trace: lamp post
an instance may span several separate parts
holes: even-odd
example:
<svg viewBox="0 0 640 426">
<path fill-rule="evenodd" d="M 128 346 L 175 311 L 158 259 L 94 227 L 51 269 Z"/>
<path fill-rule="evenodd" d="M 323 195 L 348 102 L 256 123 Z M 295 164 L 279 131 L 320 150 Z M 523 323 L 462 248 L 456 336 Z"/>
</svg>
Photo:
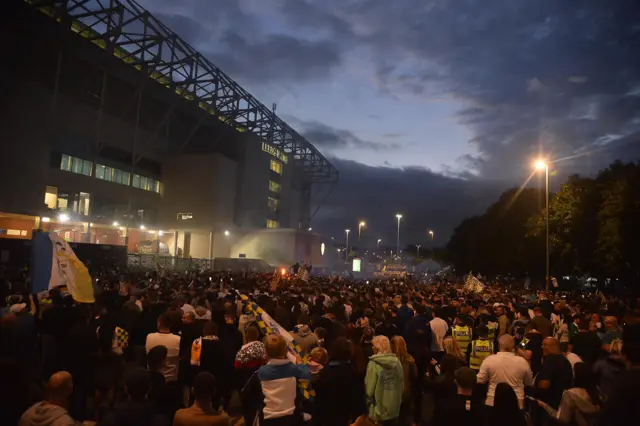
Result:
<svg viewBox="0 0 640 426">
<path fill-rule="evenodd" d="M 403 214 L 396 214 L 397 222 L 397 250 L 396 254 L 398 258 L 399 256 L 400 248 L 399 250 L 400 244 L 400 222 L 403 216 L 401 215 Z"/>
<path fill-rule="evenodd" d="M 348 263 L 348 258 L 349 248 L 348 250 L 349 244 L 349 235 L 350 229 L 345 229 L 346 240 L 345 249 L 345 263 Z"/>
<path fill-rule="evenodd" d="M 537 160 L 535 163 L 535 168 L 540 171 L 544 170 L 545 174 L 545 290 L 548 291 L 550 284 L 550 250 L 549 227 L 549 170 L 548 163 L 543 160 Z"/>
<path fill-rule="evenodd" d="M 420 254 L 419 252 L 421 245 L 416 245 L 417 249 L 417 256 L 418 260 L 420 258 L 419 254 Z"/>
<path fill-rule="evenodd" d="M 358 244 L 360 247 L 361 236 L 361 232 L 362 228 L 366 226 L 366 223 L 363 221 L 361 221 L 358 226 Z"/>
<path fill-rule="evenodd" d="M 382 241 L 382 239 L 378 239 L 377 242 L 377 247 L 379 250 L 380 244 Z"/>
</svg>

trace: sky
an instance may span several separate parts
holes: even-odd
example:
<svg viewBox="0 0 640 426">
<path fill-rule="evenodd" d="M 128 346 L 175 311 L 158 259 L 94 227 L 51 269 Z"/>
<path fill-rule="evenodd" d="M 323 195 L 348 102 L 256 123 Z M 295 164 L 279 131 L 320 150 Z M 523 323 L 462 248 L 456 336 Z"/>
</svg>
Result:
<svg viewBox="0 0 640 426">
<path fill-rule="evenodd" d="M 316 187 L 313 200 L 316 205 L 326 199 L 311 221 L 313 230 L 343 239 L 345 227 L 357 230 L 358 221 L 366 221 L 362 245 L 374 245 L 378 238 L 395 244 L 397 212 L 402 213 L 401 244 L 429 244 L 428 229 L 434 230 L 437 245 L 444 245 L 457 224 L 465 217 L 482 212 L 503 190 L 522 184 L 532 172 L 533 159 L 542 156 L 553 162 L 552 168 L 558 172 L 554 186 L 573 173 L 592 175 L 615 159 L 636 160 L 640 157 L 640 4 L 635 0 L 598 1 L 511 0 L 206 0 L 140 0 L 138 2 L 267 106 L 277 103 L 277 114 L 318 148 L 340 170 L 340 183 L 335 189 Z"/>
</svg>

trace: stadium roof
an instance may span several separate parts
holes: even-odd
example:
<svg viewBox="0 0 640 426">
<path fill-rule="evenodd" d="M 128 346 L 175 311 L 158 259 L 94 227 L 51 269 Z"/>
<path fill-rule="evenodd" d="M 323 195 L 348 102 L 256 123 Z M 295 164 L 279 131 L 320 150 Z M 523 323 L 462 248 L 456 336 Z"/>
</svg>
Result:
<svg viewBox="0 0 640 426">
<path fill-rule="evenodd" d="M 23 0 L 81 36 L 138 70 L 148 72 L 149 76 L 181 97 L 194 103 L 213 117 L 242 132 L 250 132 L 284 152 L 308 177 L 312 183 L 338 182 L 338 171 L 312 144 L 294 130 L 273 112 L 245 90 L 186 42 L 133 0 Z"/>
</svg>

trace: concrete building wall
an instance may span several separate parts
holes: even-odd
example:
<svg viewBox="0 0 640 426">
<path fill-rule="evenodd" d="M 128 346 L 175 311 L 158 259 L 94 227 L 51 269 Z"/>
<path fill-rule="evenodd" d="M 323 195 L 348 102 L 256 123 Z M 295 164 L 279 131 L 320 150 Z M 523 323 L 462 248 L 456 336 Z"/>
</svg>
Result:
<svg viewBox="0 0 640 426">
<path fill-rule="evenodd" d="M 163 164 L 164 191 L 160 217 L 163 225 L 173 229 L 219 231 L 231 227 L 233 223 L 236 188 L 236 163 L 219 154 L 208 155 L 181 155 L 166 160 Z M 179 213 L 191 213 L 192 219 L 187 220 L 177 219 Z"/>
<path fill-rule="evenodd" d="M 38 86 L 26 84 L 19 80 L 13 80 L 13 74 L 0 74 L 0 80 L 13 82 L 11 86 L 5 87 L 0 98 L 0 143 L 2 150 L 0 173 L 0 211 L 35 214 L 44 209 L 44 195 L 49 167 L 49 150 L 45 148 L 51 143 L 51 134 L 49 129 L 53 122 L 50 109 L 51 95 Z"/>
<path fill-rule="evenodd" d="M 268 154 L 262 151 L 260 140 L 256 137 L 247 137 L 244 141 L 244 157 L 240 165 L 237 179 L 238 191 L 237 213 L 235 218 L 238 225 L 249 229 L 265 227 L 268 210 L 268 201 L 270 173 L 270 164 Z"/>
<path fill-rule="evenodd" d="M 330 239 L 321 235 L 294 229 L 264 229 L 252 232 L 234 242 L 231 248 L 230 256 L 235 258 L 242 254 L 249 258 L 257 258 L 262 259 L 274 266 L 287 266 L 299 262 L 308 262 L 317 267 L 329 267 L 334 264 L 336 255 L 332 250 Z M 322 246 L 324 242 L 324 253 L 322 253 Z"/>
</svg>

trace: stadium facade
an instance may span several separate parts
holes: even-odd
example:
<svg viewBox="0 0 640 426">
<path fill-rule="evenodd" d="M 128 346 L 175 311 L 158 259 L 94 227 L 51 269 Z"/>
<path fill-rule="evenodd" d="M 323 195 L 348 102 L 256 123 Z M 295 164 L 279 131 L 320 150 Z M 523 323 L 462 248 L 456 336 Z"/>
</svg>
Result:
<svg viewBox="0 0 640 426">
<path fill-rule="evenodd" d="M 338 172 L 316 148 L 159 21 L 133 1 L 11 0 L 3 4 L 2 37 L 6 42 L 0 65 L 1 119 L 0 136 L 3 165 L 0 169 L 0 237 L 29 239 L 33 228 L 56 232 L 69 241 L 128 245 L 128 252 L 153 253 L 196 258 L 259 256 L 263 252 L 247 243 L 259 229 L 257 247 L 281 233 L 305 233 L 310 222 L 313 185 L 338 183 Z M 320 236 L 312 236 L 313 244 L 320 246 Z M 300 253 L 299 246 L 286 250 Z"/>
</svg>

